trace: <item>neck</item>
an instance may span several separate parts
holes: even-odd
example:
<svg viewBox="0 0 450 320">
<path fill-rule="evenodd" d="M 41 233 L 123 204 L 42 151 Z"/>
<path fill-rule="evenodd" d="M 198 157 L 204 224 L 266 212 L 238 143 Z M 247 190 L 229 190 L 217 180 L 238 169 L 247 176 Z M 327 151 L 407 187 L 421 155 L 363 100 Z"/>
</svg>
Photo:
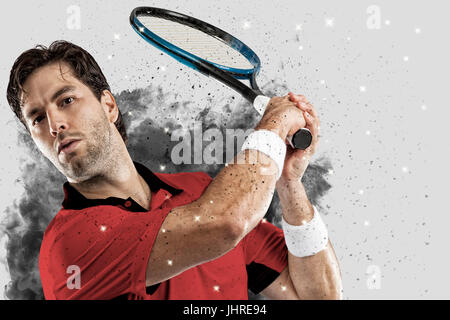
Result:
<svg viewBox="0 0 450 320">
<path fill-rule="evenodd" d="M 105 199 L 109 197 L 116 197 L 124 199 L 130 197 L 138 203 L 144 208 L 149 210 L 150 206 L 151 194 L 150 188 L 144 179 L 139 175 L 129 154 L 123 157 L 118 157 L 110 161 L 105 165 L 103 170 L 94 176 L 86 180 L 80 182 L 76 181 L 68 181 L 72 186 L 84 196 L 89 199 Z"/>
</svg>

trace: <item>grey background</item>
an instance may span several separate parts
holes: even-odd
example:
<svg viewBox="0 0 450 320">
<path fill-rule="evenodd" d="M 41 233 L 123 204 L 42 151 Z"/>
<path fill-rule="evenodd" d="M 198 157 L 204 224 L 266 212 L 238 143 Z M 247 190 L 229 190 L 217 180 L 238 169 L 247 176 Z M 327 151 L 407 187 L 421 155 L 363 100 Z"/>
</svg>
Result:
<svg viewBox="0 0 450 320">
<path fill-rule="evenodd" d="M 313 161 L 324 158 L 331 162 L 333 169 L 326 178 L 331 188 L 321 201 L 332 241 L 341 266 L 346 299 L 448 299 L 447 285 L 450 260 L 447 256 L 447 230 L 450 221 L 446 198 L 448 151 L 446 124 L 449 113 L 448 85 L 449 55 L 447 19 L 450 7 L 448 1 L 202 1 L 18 1 L 0 4 L 0 28 L 3 41 L 0 57 L 0 90 L 3 94 L 0 111 L 0 140 L 2 145 L 0 176 L 0 292 L 11 279 L 6 261 L 6 244 L 8 240 L 5 224 L 10 208 L 28 193 L 20 179 L 23 172 L 19 164 L 32 161 L 26 148 L 19 143 L 18 124 L 6 101 L 5 94 L 11 66 L 20 53 L 38 44 L 49 45 L 53 40 L 64 39 L 74 42 L 89 51 L 101 66 L 115 94 L 155 85 L 162 86 L 167 101 L 190 101 L 189 108 L 198 111 L 209 107 L 220 115 L 220 105 L 226 102 L 242 104 L 241 98 L 220 84 L 188 70 L 144 43 L 129 26 L 128 15 L 134 7 L 142 5 L 162 7 L 189 14 L 218 26 L 235 35 L 257 52 L 263 63 L 259 83 L 270 86 L 272 80 L 290 90 L 306 95 L 315 106 L 321 119 L 321 141 Z M 68 17 L 67 8 L 75 4 L 81 8 L 81 30 L 70 30 L 66 24 Z M 366 23 L 369 15 L 366 11 L 370 5 L 378 5 L 381 10 L 381 29 L 370 30 Z M 189 126 L 190 116 L 181 110 L 168 115 L 184 126 Z M 380 287 L 375 289 L 370 285 L 372 265 L 380 269 Z M 283 96 L 288 91 L 279 85 L 276 93 Z M 334 25 L 326 26 L 327 19 L 332 19 Z M 154 113 L 155 122 L 163 114 Z M 212 98 L 206 99 L 210 91 L 214 93 Z"/>
</svg>

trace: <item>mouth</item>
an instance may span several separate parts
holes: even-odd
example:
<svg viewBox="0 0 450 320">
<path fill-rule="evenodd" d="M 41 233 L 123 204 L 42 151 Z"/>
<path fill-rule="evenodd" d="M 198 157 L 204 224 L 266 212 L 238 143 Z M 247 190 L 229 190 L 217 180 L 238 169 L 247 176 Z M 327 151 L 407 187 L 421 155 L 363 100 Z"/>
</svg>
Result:
<svg viewBox="0 0 450 320">
<path fill-rule="evenodd" d="M 73 151 L 79 143 L 82 140 L 73 139 L 69 139 L 71 140 L 63 141 L 58 147 L 58 155 L 61 153 L 65 153 L 67 154 Z"/>
</svg>

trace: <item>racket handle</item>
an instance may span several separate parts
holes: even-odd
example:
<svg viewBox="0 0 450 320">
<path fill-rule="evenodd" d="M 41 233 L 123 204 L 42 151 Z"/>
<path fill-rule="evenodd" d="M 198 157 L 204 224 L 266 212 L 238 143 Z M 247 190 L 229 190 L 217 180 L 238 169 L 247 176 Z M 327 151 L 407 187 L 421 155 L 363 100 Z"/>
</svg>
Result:
<svg viewBox="0 0 450 320">
<path fill-rule="evenodd" d="M 309 147 L 312 141 L 312 135 L 309 129 L 306 128 L 302 128 L 296 132 L 293 136 L 287 136 L 287 140 L 293 148 L 300 149 L 304 150 Z M 266 108 L 269 103 L 270 98 L 263 95 L 258 95 L 253 102 L 253 106 L 260 115 L 263 115 Z"/>
</svg>

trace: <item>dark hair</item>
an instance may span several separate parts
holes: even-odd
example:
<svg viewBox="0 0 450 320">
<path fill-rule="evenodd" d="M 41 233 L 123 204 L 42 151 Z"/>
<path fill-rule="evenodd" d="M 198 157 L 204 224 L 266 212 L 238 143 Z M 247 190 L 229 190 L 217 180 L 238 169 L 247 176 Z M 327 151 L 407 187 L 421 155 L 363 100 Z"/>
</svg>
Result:
<svg viewBox="0 0 450 320">
<path fill-rule="evenodd" d="M 22 102 L 21 98 L 23 91 L 23 85 L 31 73 L 37 69 L 53 62 L 65 62 L 72 68 L 72 72 L 75 77 L 90 88 L 99 101 L 104 90 L 111 91 L 106 79 L 96 61 L 87 51 L 80 47 L 67 41 L 60 40 L 52 43 L 48 48 L 42 45 L 38 45 L 34 48 L 23 52 L 16 60 L 11 70 L 9 82 L 7 89 L 7 99 L 11 108 L 22 123 L 28 129 L 22 113 Z M 120 109 L 115 125 L 126 145 L 128 138 Z"/>
</svg>

